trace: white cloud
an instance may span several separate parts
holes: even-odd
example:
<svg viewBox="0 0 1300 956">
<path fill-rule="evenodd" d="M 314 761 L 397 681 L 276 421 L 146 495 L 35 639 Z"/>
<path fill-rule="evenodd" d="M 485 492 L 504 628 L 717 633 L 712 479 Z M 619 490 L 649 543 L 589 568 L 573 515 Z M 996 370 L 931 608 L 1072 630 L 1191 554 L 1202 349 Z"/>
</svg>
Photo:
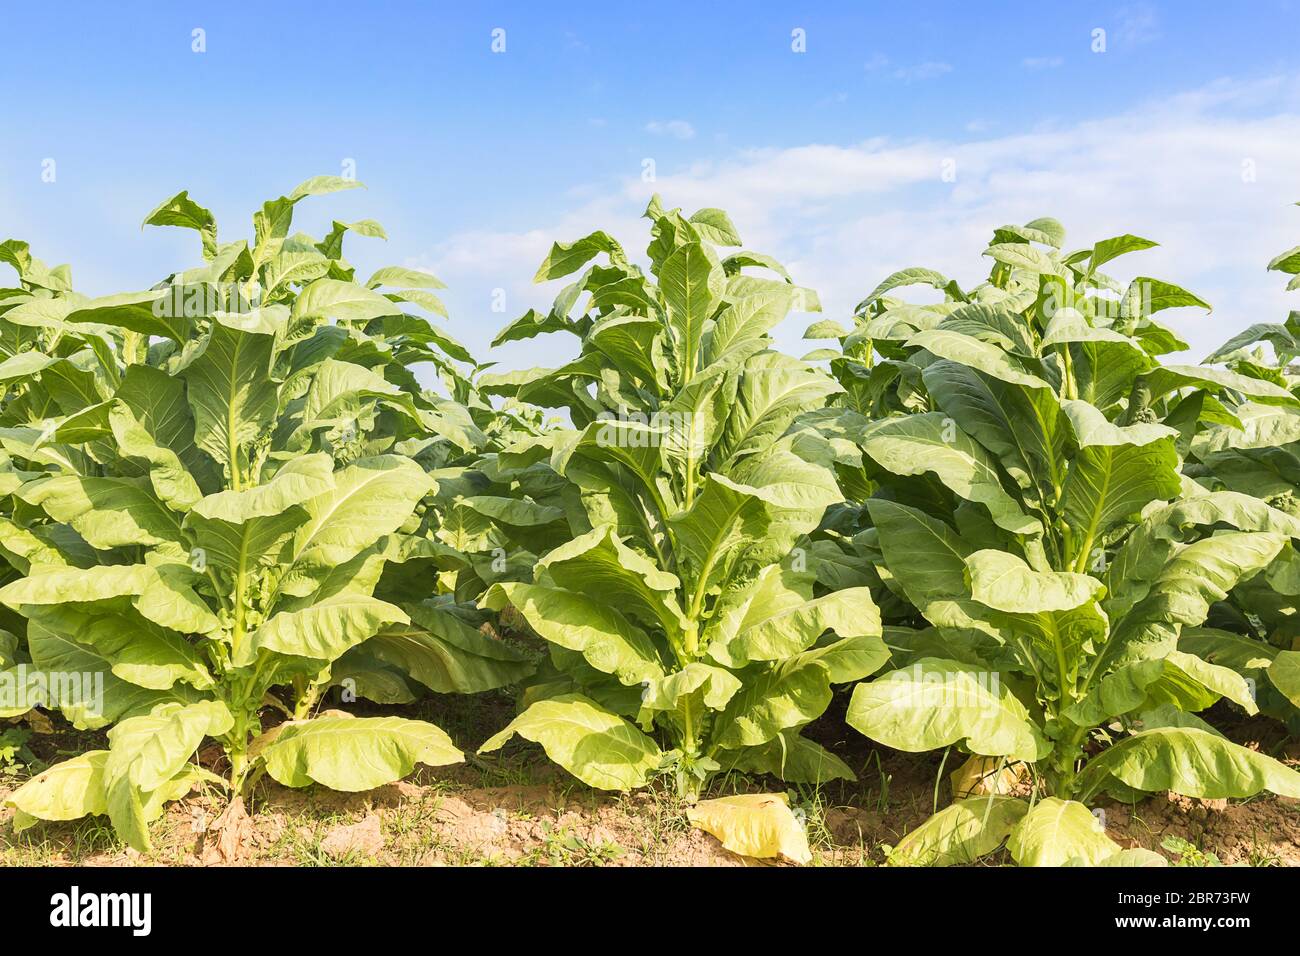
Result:
<svg viewBox="0 0 1300 956">
<path fill-rule="evenodd" d="M 893 77 L 908 83 L 933 79 L 951 72 L 953 68 L 949 63 L 934 61 L 928 61 L 918 64 L 900 67 L 893 72 Z"/>
<path fill-rule="evenodd" d="M 1117 23 L 1115 34 L 1120 43 L 1127 46 L 1139 46 L 1155 39 L 1159 36 L 1156 13 L 1150 5 L 1144 3 L 1120 8 L 1116 13 Z"/>
<path fill-rule="evenodd" d="M 1022 64 L 1026 69 L 1033 70 L 1037 70 L 1052 69 L 1060 67 L 1064 63 L 1064 59 L 1059 56 L 1048 56 L 1044 57 L 1030 57 L 1022 60 Z"/>
<path fill-rule="evenodd" d="M 474 233 L 454 237 L 420 261 L 451 284 L 453 317 L 483 316 L 490 288 L 507 288 L 510 308 L 463 338 L 480 354 L 497 329 L 529 306 L 549 303 L 560 285 L 531 286 L 528 281 L 553 239 L 570 240 L 602 227 L 639 253 L 649 239 L 641 213 L 652 191 L 689 210 L 714 205 L 728 210 L 749 247 L 784 260 L 798 281 L 819 290 L 827 317 L 844 319 L 861 296 L 892 270 L 915 265 L 936 267 L 968 287 L 986 278 L 989 263 L 980 255 L 994 227 L 1050 214 L 1065 223 L 1071 248 L 1130 231 L 1162 245 L 1120 260 L 1107 269 L 1121 279 L 1146 274 L 1185 286 L 1216 305 L 1213 315 L 1190 309 L 1163 314 L 1193 345 L 1193 362 L 1250 322 L 1279 320 L 1299 304 L 1264 264 L 1300 239 L 1300 190 L 1293 172 L 1300 167 L 1300 77 L 1281 77 L 1248 83 L 1224 81 L 1114 116 L 1005 135 L 969 134 L 964 141 L 874 139 L 854 144 L 819 144 L 738 152 L 720 162 L 700 162 L 675 173 L 664 170 L 652 185 L 631 177 L 617 188 L 589 194 L 558 220 L 516 233 Z M 510 346 L 491 356 L 509 367 L 557 363 L 570 355 L 573 343 L 562 335 Z M 781 346 L 800 354 L 803 322 L 796 317 L 778 333 Z M 947 158 L 956 162 L 956 182 L 942 182 L 939 171 Z M 1256 181 L 1242 180 L 1245 160 L 1253 161 Z"/>
<path fill-rule="evenodd" d="M 646 124 L 645 130 L 656 135 L 665 135 L 682 140 L 688 140 L 695 137 L 695 129 L 689 122 L 679 119 L 665 121 L 652 121 Z"/>
</svg>

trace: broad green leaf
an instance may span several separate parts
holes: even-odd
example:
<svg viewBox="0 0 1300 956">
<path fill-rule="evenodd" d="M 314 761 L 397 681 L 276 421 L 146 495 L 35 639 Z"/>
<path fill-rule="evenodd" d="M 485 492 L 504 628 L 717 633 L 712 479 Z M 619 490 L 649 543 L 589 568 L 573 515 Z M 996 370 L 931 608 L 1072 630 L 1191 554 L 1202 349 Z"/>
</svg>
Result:
<svg viewBox="0 0 1300 956">
<path fill-rule="evenodd" d="M 334 474 L 334 484 L 331 489 L 301 503 L 309 515 L 308 521 L 298 528 L 286 559 L 301 569 L 320 570 L 343 564 L 382 537 L 398 529 L 412 513 L 416 504 L 432 489 L 432 481 L 420 467 L 408 459 L 393 455 L 384 455 L 360 460 Z"/>
<path fill-rule="evenodd" d="M 246 331 L 215 318 L 195 357 L 182 372 L 195 422 L 195 443 L 226 469 L 238 488 L 238 477 L 246 466 L 248 448 L 270 429 L 276 412 L 276 387 L 270 373 L 273 344 L 273 335 Z"/>
<path fill-rule="evenodd" d="M 1120 852 L 1121 847 L 1107 836 L 1102 825 L 1087 807 L 1078 801 L 1048 797 L 1035 804 L 1011 832 L 1007 848 L 1020 866 L 1061 866 L 1070 863 L 1094 866 Z"/>
<path fill-rule="evenodd" d="M 888 854 L 890 866 L 939 866 L 968 865 L 997 849 L 1027 812 L 1029 806 L 1021 799 L 1003 796 L 986 796 L 959 800 L 930 817 L 921 825 L 904 836 Z"/>
<path fill-rule="evenodd" d="M 797 415 L 810 410 L 823 407 L 828 396 L 839 390 L 834 381 L 802 362 L 773 352 L 765 352 L 754 356 L 745 363 L 739 385 L 720 440 L 715 447 L 714 456 L 725 471 L 726 463 L 764 451 L 783 434 Z"/>
<path fill-rule="evenodd" d="M 268 651 L 326 662 L 335 660 L 350 648 L 368 639 L 390 624 L 408 624 L 410 619 L 400 608 L 364 594 L 344 592 L 299 610 L 283 611 L 274 615 L 249 636 L 246 643 L 234 649 L 232 659 L 239 666 L 253 663 L 259 651 Z"/>
<path fill-rule="evenodd" d="M 936 404 L 956 422 L 956 426 L 997 457 L 1031 503 L 1042 496 L 1052 501 L 1058 496 L 1065 477 L 1066 452 L 1072 432 L 1054 392 L 1042 382 L 1037 386 L 1010 384 L 999 377 L 959 361 L 934 361 L 921 372 L 925 387 Z M 1010 360 L 992 346 L 976 345 L 993 350 L 1009 364 Z"/>
<path fill-rule="evenodd" d="M 108 809 L 104 774 L 109 752 L 105 750 L 93 750 L 55 764 L 29 780 L 5 799 L 4 805 L 15 808 L 20 816 L 15 821 L 15 831 L 24 829 L 18 825 L 22 817 L 51 821 L 66 821 L 79 819 L 86 816 L 106 814 Z"/>
<path fill-rule="evenodd" d="M 854 690 L 845 719 L 850 726 L 869 737 L 894 748 L 911 752 L 922 752 L 961 742 L 971 752 L 988 756 L 1007 756 L 1032 763 L 1048 745 L 1022 704 L 1001 681 L 997 672 L 977 672 L 958 662 L 925 657 L 907 669 L 892 671 L 873 681 L 860 684 Z"/>
<path fill-rule="evenodd" d="M 108 662 L 113 675 L 140 687 L 153 690 L 168 690 L 180 680 L 200 689 L 213 686 L 213 680 L 198 650 L 181 636 L 151 623 L 129 609 L 101 611 L 97 608 L 83 611 L 71 605 L 56 605 L 41 610 L 28 622 L 29 636 L 60 635 L 94 651 Z"/>
<path fill-rule="evenodd" d="M 1268 679 L 1294 705 L 1300 708 L 1300 651 L 1285 650 L 1278 653 L 1268 668 Z"/>
<path fill-rule="evenodd" d="M 689 625 L 676 595 L 681 583 L 677 576 L 661 569 L 645 557 L 623 544 L 610 526 L 602 526 L 550 551 L 537 567 L 539 578 L 572 592 L 579 593 L 592 602 L 609 605 L 646 628 L 661 627 L 674 639 Z"/>
<path fill-rule="evenodd" d="M 309 518 L 301 503 L 328 493 L 333 484 L 332 471 L 333 463 L 328 455 L 318 454 L 292 459 L 267 482 L 239 491 L 223 491 L 207 496 L 196 502 L 186 519 L 186 525 L 193 533 L 196 547 L 202 551 L 205 561 L 222 567 L 238 575 L 245 574 L 256 566 L 275 562 L 279 556 L 280 544 Z"/>
<path fill-rule="evenodd" d="M 540 282 L 565 276 L 576 271 L 601 252 L 608 253 L 612 259 L 622 259 L 622 249 L 609 235 L 602 231 L 596 231 L 583 238 L 571 243 L 554 242 L 548 255 L 535 274 L 533 281 Z"/>
<path fill-rule="evenodd" d="M 103 550 L 130 545 L 148 545 L 184 541 L 180 516 L 163 505 L 152 490 L 134 479 L 85 477 L 75 475 L 60 475 L 28 483 L 16 493 L 26 503 L 40 508 L 56 521 L 71 525 L 92 547 Z"/>
<path fill-rule="evenodd" d="M 1103 264 L 1127 253 L 1153 248 L 1159 244 L 1150 240 L 1129 234 L 1126 234 L 1103 240 L 1095 244 L 1089 262 L 1089 273 L 1093 272 Z"/>
<path fill-rule="evenodd" d="M 1080 569 L 1091 559 L 1090 548 L 1123 519 L 1138 515 L 1150 502 L 1177 497 L 1181 489 L 1174 431 L 1163 426 L 1140 424 L 1121 426 L 1110 424 L 1094 406 L 1083 402 L 1067 401 L 1062 407 L 1072 423 L 1080 450 L 1070 465 L 1062 494 L 1061 513 L 1078 543 Z"/>
<path fill-rule="evenodd" d="M 687 243 L 674 251 L 663 264 L 659 274 L 660 288 L 666 304 L 668 323 L 674 337 L 674 349 L 679 365 L 685 372 L 684 380 L 689 382 L 690 374 L 697 366 L 705 325 L 711 318 L 718 305 L 723 292 L 724 273 L 712 252 L 701 243 Z"/>
<path fill-rule="evenodd" d="M 1088 575 L 1068 572 L 1043 572 L 1033 570 L 1021 559 L 1010 553 L 993 550 L 982 550 L 970 554 L 965 560 L 971 584 L 972 597 L 977 601 L 996 610 L 1017 614 L 1068 611 L 1095 599 L 1104 592 L 1103 584 Z"/>
<path fill-rule="evenodd" d="M 1132 735 L 1114 744 L 1087 764 L 1078 781 L 1084 798 L 1103 790 L 1114 780 L 1142 792 L 1173 791 L 1182 795 L 1204 799 L 1247 798 L 1265 790 L 1284 796 L 1300 798 L 1300 774 L 1268 756 L 1240 746 L 1212 733 L 1190 728 L 1157 728 Z"/>
<path fill-rule="evenodd" d="M 662 677 L 664 672 L 653 643 L 643 630 L 629 621 L 613 602 L 599 601 L 573 591 L 515 582 L 502 582 L 492 586 L 482 600 L 483 606 L 499 612 L 507 603 L 518 610 L 541 637 L 567 649 L 581 653 L 590 665 L 600 672 L 614 675 L 624 685 L 637 685 Z"/>
<path fill-rule="evenodd" d="M 643 787 L 661 763 L 662 755 L 655 743 L 626 721 L 582 696 L 569 694 L 551 698 L 533 704 L 480 748 L 480 753 L 498 750 L 514 733 L 541 744 L 550 758 L 589 786 L 604 790 L 628 790 Z"/>
<path fill-rule="evenodd" d="M 191 319 L 173 307 L 174 299 L 168 290 L 158 289 L 146 292 L 125 293 L 97 298 L 81 304 L 66 316 L 66 321 L 73 324 L 83 323 L 118 327 L 144 335 L 168 338 L 182 344 L 188 340 L 192 327 Z"/>
<path fill-rule="evenodd" d="M 135 416 L 124 403 L 115 402 L 108 410 L 108 421 L 119 451 L 124 456 L 140 459 L 147 464 L 150 484 L 159 501 L 174 511 L 183 512 L 189 510 L 202 495 L 198 484 L 178 455 L 173 449 L 160 443 Z"/>
<path fill-rule="evenodd" d="M 754 774 L 771 774 L 786 782 L 816 784 L 838 780 L 853 781 L 857 779 L 851 768 L 831 751 L 793 731 L 786 731 L 766 744 L 725 753 L 724 768 Z"/>
<path fill-rule="evenodd" d="M 723 714 L 716 719 L 713 735 L 714 743 L 725 750 L 766 744 L 785 731 L 803 726 L 823 714 L 831 699 L 830 676 L 827 665 L 814 653 L 806 653 L 769 666 L 756 672 L 747 672 L 743 688 L 732 696 Z"/>
<path fill-rule="evenodd" d="M 356 792 L 370 790 L 405 777 L 419 764 L 442 766 L 463 762 L 464 756 L 441 729 L 426 722 L 395 717 L 356 718 L 337 712 L 305 721 L 290 721 L 271 732 L 269 741 L 254 744 L 270 776 L 286 787 L 304 787 L 316 782 L 337 791 Z"/>
<path fill-rule="evenodd" d="M 1158 399 L 1177 389 L 1192 386 L 1214 392 L 1235 391 L 1264 404 L 1297 406 L 1300 401 L 1284 388 L 1271 382 L 1246 376 L 1229 370 L 1203 367 L 1167 365 L 1156 368 L 1144 377 L 1154 399 Z"/>
<path fill-rule="evenodd" d="M 215 257 L 217 250 L 217 223 L 212 213 L 189 198 L 187 190 L 183 190 L 161 203 L 145 217 L 142 225 L 171 226 L 193 229 L 200 233 L 204 257 L 209 260 Z"/>
<path fill-rule="evenodd" d="M 1030 535 L 1042 532 L 1041 522 L 1025 514 L 1020 504 L 1004 490 L 994 461 L 986 451 L 941 411 L 883 419 L 869 425 L 860 440 L 863 450 L 879 465 L 892 474 L 905 476 L 932 473 L 951 491 L 964 499 L 985 505 L 996 523 L 1012 533 Z"/>
<path fill-rule="evenodd" d="M 965 628 L 979 625 L 985 617 L 985 610 L 971 598 L 966 579 L 966 559 L 974 550 L 948 525 L 916 509 L 881 499 L 871 499 L 867 505 L 873 524 L 879 532 L 881 546 L 887 567 L 907 597 L 932 624 L 941 627 Z"/>
</svg>

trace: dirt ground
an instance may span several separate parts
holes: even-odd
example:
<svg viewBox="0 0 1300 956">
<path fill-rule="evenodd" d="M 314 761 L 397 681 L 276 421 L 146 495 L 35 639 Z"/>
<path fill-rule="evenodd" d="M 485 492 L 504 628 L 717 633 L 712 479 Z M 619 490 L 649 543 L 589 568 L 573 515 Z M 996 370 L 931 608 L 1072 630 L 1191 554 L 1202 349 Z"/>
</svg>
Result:
<svg viewBox="0 0 1300 956">
<path fill-rule="evenodd" d="M 293 791 L 269 781 L 260 785 L 246 817 L 234 810 L 233 826 L 213 827 L 226 806 L 219 790 L 197 791 L 173 805 L 153 827 L 154 851 L 143 856 L 119 843 L 104 817 L 63 824 L 41 824 L 21 834 L 13 833 L 12 811 L 0 811 L 0 865 L 402 865 L 723 866 L 774 865 L 733 855 L 710 836 L 687 825 L 683 805 L 663 786 L 628 795 L 595 793 L 550 764 L 537 746 L 517 741 L 489 759 L 474 757 L 458 768 L 420 768 L 410 779 L 361 794 L 339 794 L 317 787 Z M 956 767 L 937 754 L 907 755 L 876 747 L 843 725 L 840 702 L 807 732 L 834 750 L 858 772 L 858 782 L 791 788 L 777 780 L 730 775 L 715 783 L 711 796 L 785 789 L 805 819 L 816 865 L 881 865 L 885 849 L 950 799 L 947 775 Z M 1300 865 L 1300 801 L 1268 796 L 1246 801 L 1202 801 L 1162 794 L 1135 804 L 1103 803 L 1107 833 L 1124 847 L 1143 846 L 1188 865 Z M 506 695 L 487 695 L 471 701 L 448 698 L 425 706 L 420 714 L 445 728 L 468 753 L 512 715 Z M 1295 763 L 1300 747 L 1266 719 L 1236 722 L 1231 737 Z M 97 742 L 54 724 L 28 742 L 39 761 L 51 762 Z M 21 775 L 0 776 L 0 799 L 23 781 Z M 1006 855 L 993 855 L 980 865 L 1007 863 Z"/>
</svg>

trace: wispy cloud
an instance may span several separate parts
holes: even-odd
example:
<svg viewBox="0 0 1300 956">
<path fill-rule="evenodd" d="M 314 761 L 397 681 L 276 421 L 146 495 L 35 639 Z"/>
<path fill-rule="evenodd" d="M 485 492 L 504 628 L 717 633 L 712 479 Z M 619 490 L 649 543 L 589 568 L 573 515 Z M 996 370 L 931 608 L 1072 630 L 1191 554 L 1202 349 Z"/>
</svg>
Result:
<svg viewBox="0 0 1300 956">
<path fill-rule="evenodd" d="M 656 135 L 666 135 L 681 140 L 688 140 L 694 138 L 696 132 L 694 128 L 688 121 L 678 119 L 663 121 L 652 121 L 646 124 L 645 130 Z"/>
<path fill-rule="evenodd" d="M 1026 69 L 1033 70 L 1037 70 L 1052 69 L 1060 67 L 1064 63 L 1064 59 L 1059 56 L 1046 56 L 1042 57 L 1030 57 L 1022 60 L 1022 64 Z"/>
<path fill-rule="evenodd" d="M 1121 44 L 1127 46 L 1137 46 L 1152 41 L 1159 36 L 1157 16 L 1153 8 L 1147 4 L 1137 4 L 1120 8 L 1116 14 L 1115 38 Z"/>
<path fill-rule="evenodd" d="M 547 303 L 556 290 L 529 286 L 527 281 L 553 239 L 569 240 L 603 227 L 636 249 L 645 233 L 640 215 L 652 191 L 687 210 L 717 205 L 728 210 L 749 247 L 783 259 L 800 282 L 818 290 L 828 316 L 843 318 L 865 291 L 893 270 L 919 264 L 937 268 L 969 287 L 988 273 L 980 254 L 995 227 L 1053 215 L 1068 227 L 1070 249 L 1130 231 L 1155 239 L 1161 246 L 1114 264 L 1118 279 L 1149 274 L 1185 286 L 1216 305 L 1213 320 L 1194 310 L 1165 313 L 1193 347 L 1193 362 L 1248 323 L 1286 314 L 1296 303 L 1263 265 L 1300 234 L 1293 173 L 1300 165 L 1300 76 L 1246 83 L 1224 81 L 1115 115 L 1056 127 L 1001 135 L 971 131 L 963 141 L 874 139 L 856 144 L 818 144 L 737 152 L 723 162 L 695 163 L 676 173 L 662 169 L 654 184 L 631 177 L 618 188 L 597 191 L 558 220 L 518 233 L 477 233 L 454 236 L 421 262 L 477 303 L 496 285 L 511 290 L 509 316 L 494 316 L 498 327 L 530 306 Z M 540 341 L 492 357 L 531 365 L 563 360 L 569 343 Z M 782 347 L 799 351 L 802 323 L 794 319 L 777 334 Z M 955 164 L 956 182 L 945 182 L 940 174 L 949 159 Z M 495 327 L 469 339 L 471 348 L 485 345 Z M 1253 165 L 1255 180 L 1241 175 L 1245 159 Z"/>
<path fill-rule="evenodd" d="M 933 79 L 951 72 L 953 68 L 949 63 L 937 61 L 927 61 L 917 64 L 900 67 L 894 70 L 892 74 L 894 78 L 908 83 Z"/>
</svg>

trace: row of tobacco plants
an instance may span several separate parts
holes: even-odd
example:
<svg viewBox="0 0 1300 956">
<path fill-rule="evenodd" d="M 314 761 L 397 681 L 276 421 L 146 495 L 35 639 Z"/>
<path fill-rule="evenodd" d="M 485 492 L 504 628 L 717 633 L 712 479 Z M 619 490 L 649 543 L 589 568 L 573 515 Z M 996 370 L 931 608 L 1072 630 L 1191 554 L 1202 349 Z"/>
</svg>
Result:
<svg viewBox="0 0 1300 956">
<path fill-rule="evenodd" d="M 17 285 L 0 291 L 0 553 L 0 717 L 55 709 L 76 729 L 105 732 L 106 745 L 54 765 L 8 796 L 16 829 L 100 813 L 137 850 L 167 803 L 206 783 L 228 797 L 224 826 L 237 826 L 262 781 L 360 792 L 466 756 L 441 728 L 400 714 L 421 696 L 513 689 L 518 713 L 479 749 L 491 754 L 518 734 L 583 783 L 604 790 L 675 788 L 693 821 L 739 852 L 807 860 L 807 839 L 781 793 L 701 800 L 716 775 L 737 773 L 807 784 L 854 780 L 852 767 L 801 732 L 844 693 L 848 725 L 880 744 L 908 751 L 943 750 L 955 768 L 953 801 L 890 850 L 891 863 L 965 863 L 1003 847 L 1022 865 L 1162 863 L 1161 857 L 1112 842 L 1089 810 L 1097 800 L 1169 791 L 1200 798 L 1300 795 L 1300 773 L 1228 740 L 1202 713 L 1222 700 L 1300 731 L 1300 554 L 1300 398 L 1288 365 L 1300 352 L 1300 316 L 1246 330 L 1194 368 L 1159 360 L 1186 347 L 1158 313 L 1208 305 L 1184 288 L 1143 276 L 1123 286 L 1101 269 L 1154 243 L 1129 234 L 1066 252 L 1062 226 L 1050 218 L 994 231 L 988 279 L 970 289 L 925 267 L 894 273 L 867 295 L 849 322 L 817 321 L 805 337 L 836 343 L 797 359 L 775 350 L 770 332 L 791 312 L 820 312 L 816 297 L 770 257 L 747 250 L 723 211 L 647 208 L 650 245 L 636 258 L 604 231 L 553 246 L 535 278 L 567 280 L 548 311 L 529 310 L 493 343 L 567 335 L 573 357 L 559 368 L 489 371 L 443 330 L 435 276 L 395 266 L 361 279 L 343 254 L 344 240 L 385 238 L 375 221 L 339 222 L 321 239 L 291 230 L 297 203 L 357 184 L 319 176 L 258 210 L 251 239 L 221 240 L 212 214 L 182 192 L 150 212 L 145 224 L 195 230 L 203 259 L 146 291 L 89 299 L 15 240 L 0 245 Z M 1300 249 L 1271 263 L 1300 286 Z M 926 305 L 899 297 L 921 285 Z"/>
</svg>

